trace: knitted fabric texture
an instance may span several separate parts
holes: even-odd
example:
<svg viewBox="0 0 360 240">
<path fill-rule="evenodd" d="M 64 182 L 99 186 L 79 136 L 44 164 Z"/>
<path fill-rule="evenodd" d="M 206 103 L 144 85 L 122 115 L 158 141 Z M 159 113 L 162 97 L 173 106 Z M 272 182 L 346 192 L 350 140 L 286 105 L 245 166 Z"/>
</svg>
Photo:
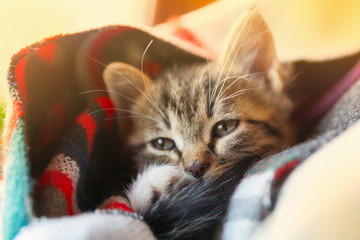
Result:
<svg viewBox="0 0 360 240">
<path fill-rule="evenodd" d="M 7 124 L 4 137 L 5 141 L 5 171 L 4 178 L 5 186 L 3 222 L 3 240 L 13 239 L 21 228 L 40 215 L 51 217 L 69 216 L 97 209 L 119 209 L 127 212 L 131 212 L 127 201 L 117 193 L 124 187 L 120 179 L 124 177 L 99 173 L 95 170 L 99 168 L 109 170 L 113 173 L 125 172 L 121 165 L 109 164 L 103 159 L 116 159 L 119 149 L 114 121 L 114 108 L 106 93 L 102 77 L 102 71 L 108 62 L 121 61 L 139 67 L 143 64 L 143 69 L 147 74 L 154 76 L 173 64 L 195 63 L 207 61 L 201 57 L 183 49 L 192 44 L 175 38 L 165 41 L 154 33 L 128 26 L 112 26 L 74 34 L 57 36 L 40 41 L 22 50 L 13 57 L 9 68 L 8 79 L 12 101 L 10 120 Z M 153 42 L 142 60 L 142 54 L 151 41 Z M 176 41 L 177 45 L 170 41 Z M 131 51 L 127 50 L 131 46 Z M 198 48 L 195 44 L 194 49 Z"/>
<path fill-rule="evenodd" d="M 186 43 L 169 37 L 165 42 L 164 37 L 150 31 L 126 26 L 112 26 L 79 33 L 45 39 L 24 49 L 13 57 L 8 74 L 8 82 L 10 87 L 12 106 L 4 137 L 5 141 L 5 188 L 3 222 L 3 240 L 14 239 L 23 227 L 18 239 L 54 239 L 46 229 L 66 229 L 67 236 L 63 230 L 57 239 L 87 239 L 88 234 L 76 235 L 79 226 L 102 226 L 95 236 L 103 236 L 104 240 L 111 230 L 115 240 L 117 236 L 131 236 L 130 239 L 154 239 L 146 224 L 141 221 L 141 217 L 133 213 L 126 199 L 121 194 L 124 184 L 123 180 L 131 173 L 121 163 L 117 133 L 117 127 L 114 122 L 114 107 L 107 95 L 102 78 L 102 72 L 107 63 L 121 61 L 143 69 L 149 76 L 156 76 L 172 65 L 188 64 L 206 62 L 206 53 L 194 54 L 201 52 L 200 42 L 189 32 L 184 29 L 174 32 L 179 36 L 192 42 Z M 258 163 L 249 172 L 248 176 L 239 186 L 231 202 L 224 233 L 225 239 L 238 239 L 240 232 L 242 239 L 247 239 L 274 206 L 279 189 L 293 169 L 315 151 L 342 132 L 352 123 L 359 119 L 358 83 L 322 122 L 319 126 L 316 138 Z M 36 222 L 37 216 L 47 216 L 52 218 Z M 105 226 L 115 221 L 118 225 L 110 230 Z M 152 44 L 142 60 L 143 52 L 152 40 Z M 106 159 L 118 159 L 118 161 L 106 161 Z M 88 228 L 89 233 L 93 230 Z"/>
</svg>

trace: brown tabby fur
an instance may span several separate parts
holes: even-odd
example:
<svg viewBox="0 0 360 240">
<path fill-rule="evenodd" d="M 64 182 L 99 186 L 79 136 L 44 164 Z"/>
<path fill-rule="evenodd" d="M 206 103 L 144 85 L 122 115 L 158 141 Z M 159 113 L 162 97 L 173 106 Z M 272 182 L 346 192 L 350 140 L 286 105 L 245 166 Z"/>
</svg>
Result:
<svg viewBox="0 0 360 240">
<path fill-rule="evenodd" d="M 251 12 L 240 20 L 239 27 L 234 30 L 224 54 L 215 62 L 194 66 L 187 66 L 175 67 L 156 79 L 151 80 L 143 73 L 131 66 L 121 63 L 110 64 L 104 72 L 104 78 L 108 88 L 115 92 L 110 94 L 118 110 L 120 135 L 124 137 L 123 142 L 140 168 L 153 163 L 166 163 L 179 166 L 185 170 L 194 160 L 211 165 L 203 177 L 207 178 L 219 174 L 233 165 L 242 161 L 255 161 L 277 152 L 294 143 L 295 139 L 294 129 L 289 119 L 292 111 L 292 104 L 283 90 L 289 76 L 278 62 L 271 34 L 262 18 L 255 12 Z M 230 119 L 238 119 L 239 123 L 234 131 L 223 137 L 217 139 L 213 134 L 213 127 L 217 122 Z M 156 150 L 149 142 L 160 137 L 170 138 L 175 142 L 176 148 L 170 151 Z M 136 84 L 140 90 L 135 89 Z"/>
</svg>

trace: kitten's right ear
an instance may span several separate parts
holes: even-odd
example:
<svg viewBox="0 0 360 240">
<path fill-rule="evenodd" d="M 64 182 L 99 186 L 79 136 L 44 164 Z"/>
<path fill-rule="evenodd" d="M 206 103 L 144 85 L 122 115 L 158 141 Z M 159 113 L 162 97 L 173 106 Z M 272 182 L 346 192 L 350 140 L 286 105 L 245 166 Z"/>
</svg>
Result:
<svg viewBox="0 0 360 240">
<path fill-rule="evenodd" d="M 260 13 L 255 10 L 247 11 L 242 15 L 234 26 L 225 45 L 225 50 L 219 59 L 219 64 L 244 74 L 260 73 L 264 78 L 264 83 L 269 86 L 274 90 L 280 92 L 284 85 L 279 62 L 276 53 L 275 46 L 271 32 L 263 18 L 261 17 Z"/>
<path fill-rule="evenodd" d="M 137 68 L 131 65 L 121 62 L 113 62 L 106 66 L 103 73 L 103 78 L 110 97 L 114 104 L 116 108 L 121 109 L 128 110 L 135 100 L 139 94 L 144 94 L 146 89 L 149 85 L 151 80 L 146 74 L 142 72 Z M 120 111 L 120 114 L 124 113 Z M 125 115 L 130 115 L 125 113 Z"/>
</svg>

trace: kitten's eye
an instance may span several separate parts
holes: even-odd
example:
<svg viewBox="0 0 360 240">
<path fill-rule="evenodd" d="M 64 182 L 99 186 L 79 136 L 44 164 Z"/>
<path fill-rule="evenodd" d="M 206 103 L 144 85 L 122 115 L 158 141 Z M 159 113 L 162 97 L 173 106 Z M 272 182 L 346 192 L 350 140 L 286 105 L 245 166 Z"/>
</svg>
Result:
<svg viewBox="0 0 360 240">
<path fill-rule="evenodd" d="M 239 122 L 239 121 L 235 119 L 232 119 L 228 120 L 223 120 L 215 124 L 215 125 L 213 128 L 213 135 L 216 137 L 220 138 L 225 136 L 232 132 L 237 126 Z"/>
<path fill-rule="evenodd" d="M 175 148 L 175 142 L 173 140 L 166 138 L 159 138 L 152 140 L 151 143 L 154 148 L 160 150 L 171 150 Z"/>
</svg>

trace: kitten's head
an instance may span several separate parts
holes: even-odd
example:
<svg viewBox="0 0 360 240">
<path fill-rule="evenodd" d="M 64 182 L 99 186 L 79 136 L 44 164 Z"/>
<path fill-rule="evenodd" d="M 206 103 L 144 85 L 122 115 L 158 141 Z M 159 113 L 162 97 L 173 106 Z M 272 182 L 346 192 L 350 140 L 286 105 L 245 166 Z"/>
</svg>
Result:
<svg viewBox="0 0 360 240">
<path fill-rule="evenodd" d="M 271 34 L 262 18 L 254 11 L 244 17 L 232 36 L 224 55 L 216 62 L 191 66 L 175 67 L 156 79 L 151 79 L 136 68 L 123 63 L 113 63 L 107 66 L 104 73 L 104 79 L 110 92 L 110 96 L 118 109 L 120 135 L 124 136 L 127 147 L 131 152 L 137 164 L 141 166 L 153 163 L 166 163 L 179 166 L 186 172 L 196 177 L 217 175 L 235 164 L 244 165 L 244 172 L 250 164 L 257 160 L 280 150 L 285 146 L 293 143 L 293 132 L 289 119 L 293 105 L 282 91 L 284 76 L 277 59 Z"/>
</svg>

